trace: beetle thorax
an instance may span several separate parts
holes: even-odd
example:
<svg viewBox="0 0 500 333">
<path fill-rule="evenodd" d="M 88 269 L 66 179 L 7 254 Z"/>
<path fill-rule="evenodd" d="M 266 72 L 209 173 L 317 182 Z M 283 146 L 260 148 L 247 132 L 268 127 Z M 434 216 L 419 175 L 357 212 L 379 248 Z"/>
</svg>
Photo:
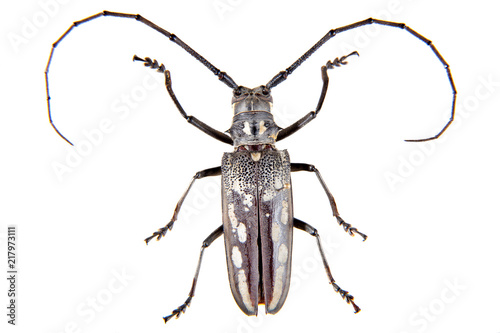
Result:
<svg viewBox="0 0 500 333">
<path fill-rule="evenodd" d="M 271 113 L 272 103 L 272 97 L 269 89 L 264 86 L 260 86 L 256 88 L 252 89 L 244 87 L 239 87 L 234 90 L 232 102 L 234 113 L 232 125 L 228 132 L 233 140 L 235 148 L 242 146 L 257 146 L 274 145 L 278 133 L 281 128 L 275 124 L 273 116 Z"/>
</svg>

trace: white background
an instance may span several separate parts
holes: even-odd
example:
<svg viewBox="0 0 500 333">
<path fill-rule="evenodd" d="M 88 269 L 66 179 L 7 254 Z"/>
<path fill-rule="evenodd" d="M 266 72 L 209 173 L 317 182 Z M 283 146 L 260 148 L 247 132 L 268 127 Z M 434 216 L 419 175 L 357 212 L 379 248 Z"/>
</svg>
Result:
<svg viewBox="0 0 500 333">
<path fill-rule="evenodd" d="M 499 121 L 498 10 L 492 1 L 379 0 L 375 1 L 287 1 L 235 0 L 177 1 L 11 1 L 2 8 L 1 114 L 0 218 L 2 271 L 6 272 L 6 225 L 18 225 L 18 326 L 6 325 L 7 279 L 0 278 L 0 322 L 8 331 L 53 333 L 70 332 L 264 332 L 312 330 L 320 332 L 500 332 L 498 255 L 500 248 L 498 128 Z M 162 36 L 132 19 L 101 18 L 76 28 L 55 50 L 50 77 L 54 124 L 77 146 L 73 149 L 54 132 L 47 118 L 44 73 L 51 45 L 75 21 L 104 10 L 138 13 L 177 35 L 240 84 L 252 87 L 263 84 L 290 64 L 330 30 L 371 16 L 405 23 L 433 41 L 451 67 L 458 93 L 456 120 L 442 138 L 429 144 L 406 143 L 402 140 L 435 135 L 449 118 L 452 94 L 444 69 L 429 47 L 406 32 L 394 28 L 360 29 L 337 36 L 273 91 L 276 120 L 285 127 L 315 107 L 321 86 L 320 67 L 328 60 L 358 49 L 360 58 L 350 58 L 349 65 L 329 71 L 330 89 L 319 118 L 277 147 L 288 149 L 293 161 L 315 164 L 333 192 L 343 218 L 370 236 L 366 242 L 348 237 L 332 218 L 327 199 L 313 174 L 293 174 L 295 215 L 315 226 L 320 232 L 333 274 L 340 286 L 350 291 L 363 311 L 356 315 L 328 285 L 313 237 L 295 231 L 292 287 L 284 307 L 277 315 L 246 317 L 234 302 L 228 286 L 222 238 L 206 251 L 195 299 L 185 314 L 165 326 L 162 319 L 187 298 L 202 240 L 221 223 L 218 177 L 197 182 L 174 228 L 164 240 L 146 246 L 142 240 L 170 220 L 174 206 L 196 171 L 218 165 L 223 152 L 232 149 L 201 133 L 182 119 L 162 85 L 163 76 L 130 61 L 134 54 L 156 58 L 171 70 L 175 92 L 187 112 L 224 131 L 231 125 L 230 90 L 188 54 Z M 103 119 L 113 126 L 101 139 L 96 133 Z M 58 177 L 53 165 L 68 166 Z M 89 142 L 84 133 L 93 133 L 94 144 Z M 125 106 L 127 95 L 133 104 Z"/>
</svg>

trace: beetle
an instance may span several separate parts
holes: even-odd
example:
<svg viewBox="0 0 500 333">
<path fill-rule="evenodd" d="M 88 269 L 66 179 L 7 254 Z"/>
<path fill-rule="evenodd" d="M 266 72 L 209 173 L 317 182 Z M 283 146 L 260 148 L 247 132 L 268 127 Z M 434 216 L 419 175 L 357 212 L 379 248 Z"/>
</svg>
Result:
<svg viewBox="0 0 500 333">
<path fill-rule="evenodd" d="M 328 70 L 347 64 L 346 58 L 359 54 L 355 51 L 327 63 L 321 67 L 322 89 L 316 108 L 287 127 L 281 128 L 275 122 L 271 111 L 273 101 L 270 90 L 282 82 L 318 49 L 337 34 L 371 24 L 403 29 L 429 46 L 444 67 L 452 90 L 451 117 L 440 132 L 430 138 L 405 140 L 409 142 L 420 142 L 436 139 L 447 129 L 454 119 L 456 97 L 457 93 L 448 64 L 429 40 L 404 24 L 370 18 L 355 23 L 331 30 L 290 66 L 273 77 L 267 84 L 252 88 L 237 85 L 228 74 L 220 70 L 186 44 L 178 37 L 139 15 L 116 12 L 104 11 L 76 22 L 53 44 L 45 71 L 47 102 L 49 120 L 53 128 L 63 139 L 72 144 L 54 125 L 51 114 L 48 73 L 55 48 L 76 26 L 106 16 L 133 19 L 157 31 L 182 48 L 210 70 L 225 84 L 233 90 L 232 104 L 233 118 L 231 128 L 225 132 L 218 131 L 195 117 L 187 114 L 173 91 L 171 75 L 164 65 L 148 57 L 142 58 L 134 55 L 133 60 L 164 74 L 166 89 L 179 112 L 189 123 L 210 136 L 222 142 L 233 146 L 233 151 L 223 154 L 221 166 L 203 170 L 196 173 L 175 207 L 171 220 L 164 226 L 145 239 L 146 245 L 154 238 L 160 240 L 173 226 L 184 201 L 195 181 L 206 177 L 221 176 L 222 192 L 222 224 L 203 241 L 194 278 L 188 297 L 184 303 L 162 319 L 166 322 L 174 317 L 178 318 L 190 304 L 194 296 L 204 252 L 217 238 L 224 235 L 227 266 L 231 291 L 238 306 L 246 315 L 257 315 L 259 305 L 264 305 L 266 313 L 275 314 L 282 308 L 289 290 L 291 269 L 293 228 L 305 231 L 315 238 L 329 282 L 345 301 L 353 306 L 355 314 L 360 311 L 352 295 L 337 284 L 332 275 L 323 250 L 318 231 L 311 225 L 295 217 L 293 210 L 291 178 L 291 172 L 305 171 L 315 173 L 328 198 L 334 216 L 341 227 L 351 236 L 360 235 L 364 241 L 368 237 L 340 217 L 334 198 L 316 167 L 310 164 L 291 162 L 287 150 L 278 150 L 275 143 L 293 134 L 316 118 L 322 107 L 329 83 Z"/>
</svg>

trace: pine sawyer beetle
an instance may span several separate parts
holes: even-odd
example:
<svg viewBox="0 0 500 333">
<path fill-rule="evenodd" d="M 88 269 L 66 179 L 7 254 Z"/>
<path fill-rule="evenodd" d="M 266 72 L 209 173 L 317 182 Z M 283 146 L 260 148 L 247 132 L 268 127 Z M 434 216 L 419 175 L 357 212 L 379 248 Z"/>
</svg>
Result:
<svg viewBox="0 0 500 333">
<path fill-rule="evenodd" d="M 229 75 L 215 67 L 178 37 L 139 15 L 105 11 L 76 22 L 53 44 L 45 71 L 47 102 L 50 124 L 63 139 L 72 144 L 55 126 L 51 117 L 48 74 L 54 50 L 74 27 L 104 16 L 133 19 L 157 31 L 182 48 L 216 75 L 218 79 L 233 90 L 232 105 L 234 114 L 231 128 L 224 132 L 218 131 L 195 117 L 187 114 L 173 91 L 171 75 L 164 65 L 148 57 L 142 58 L 134 55 L 133 60 L 164 74 L 167 91 L 181 115 L 191 124 L 215 139 L 233 146 L 234 150 L 223 154 L 221 165 L 197 172 L 178 202 L 171 220 L 164 226 L 145 239 L 147 245 L 152 238 L 161 239 L 172 229 L 185 198 L 196 180 L 207 177 L 221 176 L 222 188 L 222 224 L 203 241 L 192 286 L 186 301 L 171 313 L 163 318 L 165 323 L 173 317 L 178 318 L 190 304 L 194 295 L 204 252 L 217 238 L 224 235 L 227 266 L 231 291 L 238 306 L 246 315 L 257 315 L 258 305 L 264 305 L 266 313 L 275 314 L 281 309 L 287 296 L 290 284 L 293 228 L 304 231 L 315 237 L 328 279 L 333 288 L 357 312 L 361 310 L 354 302 L 354 297 L 336 283 L 332 275 L 323 250 L 318 232 L 314 227 L 294 216 L 292 200 L 291 173 L 301 171 L 311 172 L 316 175 L 327 196 L 334 216 L 341 227 L 351 236 L 358 235 L 365 241 L 367 237 L 340 217 L 335 201 L 320 173 L 312 164 L 291 163 L 287 150 L 277 150 L 275 143 L 293 134 L 315 119 L 322 107 L 327 91 L 329 79 L 328 70 L 348 64 L 346 58 L 359 54 L 356 51 L 328 62 L 321 67 L 322 89 L 316 108 L 288 127 L 282 128 L 275 123 L 271 111 L 273 101 L 270 90 L 284 81 L 319 48 L 337 34 L 371 24 L 402 29 L 427 44 L 444 67 L 452 90 L 451 117 L 439 133 L 429 138 L 404 141 L 419 142 L 437 139 L 453 121 L 455 111 L 456 91 L 449 66 L 432 42 L 404 24 L 379 20 L 371 18 L 328 31 L 321 39 L 284 71 L 279 72 L 266 84 L 252 89 L 237 85 Z"/>
</svg>

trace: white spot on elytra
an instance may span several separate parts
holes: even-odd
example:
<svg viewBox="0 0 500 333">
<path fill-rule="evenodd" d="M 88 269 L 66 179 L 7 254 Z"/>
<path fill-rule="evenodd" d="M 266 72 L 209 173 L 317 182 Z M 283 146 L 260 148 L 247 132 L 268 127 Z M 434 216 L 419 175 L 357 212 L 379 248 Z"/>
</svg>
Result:
<svg viewBox="0 0 500 333">
<path fill-rule="evenodd" d="M 278 250 L 278 260 L 281 264 L 285 264 L 287 262 L 288 254 L 288 249 L 286 245 L 285 244 L 281 244 Z"/>
<path fill-rule="evenodd" d="M 288 223 L 288 219 L 289 215 L 288 212 L 288 202 L 285 200 L 283 200 L 282 203 L 281 219 L 281 223 L 282 223 L 286 225 Z"/>
<path fill-rule="evenodd" d="M 249 207 L 250 207 L 253 205 L 253 201 L 254 197 L 252 194 L 245 193 L 239 181 L 240 180 L 235 180 L 233 184 L 233 185 L 232 189 L 241 196 L 243 197 L 243 204 Z"/>
<path fill-rule="evenodd" d="M 237 246 L 233 246 L 232 251 L 232 256 L 231 256 L 233 264 L 238 268 L 241 268 L 242 264 L 242 256 Z"/>
<path fill-rule="evenodd" d="M 243 123 L 245 124 L 244 125 L 243 132 L 248 135 L 251 135 L 250 125 L 248 121 Z"/>
<path fill-rule="evenodd" d="M 238 227 L 237 228 L 238 238 L 241 243 L 245 243 L 247 239 L 247 234 L 246 227 L 244 223 L 239 223 Z"/>
<path fill-rule="evenodd" d="M 280 177 L 276 177 L 275 180 L 274 185 L 275 189 L 279 190 L 280 189 L 283 187 L 283 184 Z"/>
<path fill-rule="evenodd" d="M 239 180 L 235 179 L 233 183 L 233 190 L 238 193 L 241 194 L 243 193 L 241 189 L 240 183 Z"/>
<path fill-rule="evenodd" d="M 281 265 L 275 272 L 274 286 L 272 300 L 268 307 L 269 307 L 269 310 L 274 310 L 278 304 L 279 301 L 281 297 L 283 290 L 283 280 L 284 266 Z"/>
<path fill-rule="evenodd" d="M 245 193 L 243 193 L 243 204 L 249 207 L 251 207 L 253 204 L 253 195 Z"/>
<path fill-rule="evenodd" d="M 234 205 L 233 203 L 229 203 L 228 206 L 228 214 L 232 227 L 235 228 L 237 227 L 238 223 L 234 210 Z"/>
<path fill-rule="evenodd" d="M 262 196 L 262 200 L 265 201 L 269 201 L 274 197 L 275 193 L 266 189 L 263 194 Z"/>
<path fill-rule="evenodd" d="M 278 223 L 276 222 L 275 221 L 272 225 L 272 234 L 271 234 L 273 242 L 277 242 L 279 241 L 280 231 L 280 227 Z"/>
<path fill-rule="evenodd" d="M 250 298 L 249 289 L 246 276 L 244 271 L 245 270 L 241 269 L 238 272 L 238 289 L 241 296 L 244 304 L 249 311 L 251 312 L 255 311 L 253 306 Z"/>
<path fill-rule="evenodd" d="M 239 241 L 242 243 L 245 243 L 247 239 L 247 233 L 245 224 L 238 221 L 236 217 L 234 209 L 234 204 L 229 202 L 228 207 L 228 214 L 232 228 L 232 233 L 237 233 Z"/>
</svg>

